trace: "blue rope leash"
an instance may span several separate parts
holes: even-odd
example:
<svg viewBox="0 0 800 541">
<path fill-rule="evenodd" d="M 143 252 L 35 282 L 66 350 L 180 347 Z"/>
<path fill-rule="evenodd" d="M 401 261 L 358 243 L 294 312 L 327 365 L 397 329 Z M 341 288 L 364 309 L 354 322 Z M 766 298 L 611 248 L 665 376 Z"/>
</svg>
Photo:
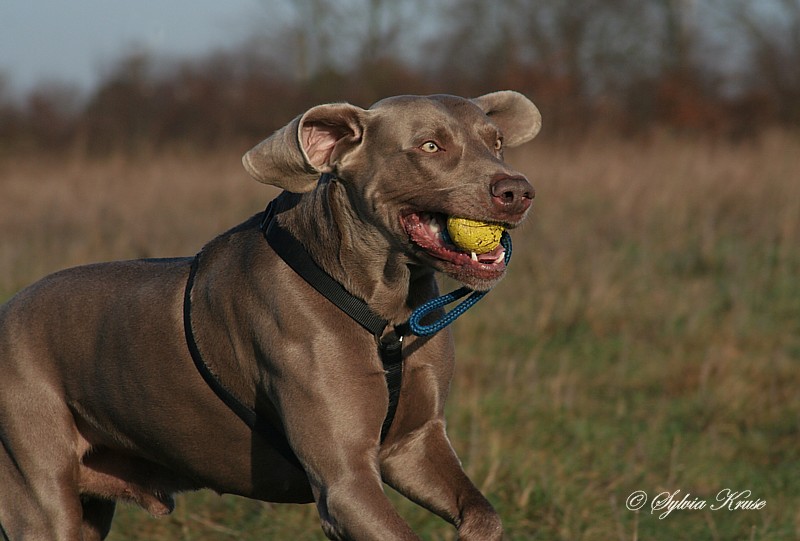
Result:
<svg viewBox="0 0 800 541">
<path fill-rule="evenodd" d="M 407 325 L 412 334 L 419 336 L 432 336 L 449 325 L 486 295 L 489 291 L 474 291 L 467 287 L 462 287 L 454 291 L 426 302 L 415 309 L 409 318 Z M 433 312 L 471 293 L 471 295 L 438 320 L 428 325 L 420 324 L 421 319 Z M 504 262 L 507 266 L 511 258 L 512 246 L 510 235 L 504 231 L 500 241 L 505 250 Z"/>
</svg>

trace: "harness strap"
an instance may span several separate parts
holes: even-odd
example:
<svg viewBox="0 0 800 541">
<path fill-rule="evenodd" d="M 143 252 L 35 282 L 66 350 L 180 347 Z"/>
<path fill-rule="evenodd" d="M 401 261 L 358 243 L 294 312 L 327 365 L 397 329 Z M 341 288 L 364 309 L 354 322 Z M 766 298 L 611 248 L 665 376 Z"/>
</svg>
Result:
<svg viewBox="0 0 800 541">
<path fill-rule="evenodd" d="M 192 261 L 190 271 L 185 290 L 183 308 L 184 330 L 189 351 L 196 368 L 206 383 L 223 402 L 252 430 L 268 440 L 286 460 L 302 469 L 300 462 L 291 448 L 284 434 L 273 426 L 268 420 L 260 416 L 252 409 L 240 401 L 230 390 L 225 387 L 213 373 L 203 359 L 198 347 L 192 327 L 191 302 L 191 295 L 197 270 L 199 265 L 200 253 Z"/>
<path fill-rule="evenodd" d="M 389 322 L 375 314 L 365 302 L 349 293 L 343 286 L 318 266 L 300 242 L 273 219 L 274 215 L 273 205 L 271 203 L 267 208 L 261 228 L 269 245 L 289 266 L 309 284 L 373 335 L 381 336 Z"/>
<path fill-rule="evenodd" d="M 402 355 L 402 345 L 403 335 L 397 335 L 394 331 L 385 338 L 379 341 L 379 348 L 380 356 L 384 369 L 386 382 L 389 395 L 387 413 L 381 428 L 380 439 L 383 442 L 392 424 L 399 401 L 402 379 L 403 360 Z"/>
<path fill-rule="evenodd" d="M 367 303 L 351 294 L 338 282 L 318 266 L 300 242 L 274 220 L 274 206 L 270 203 L 261 224 L 261 228 L 268 243 L 277 254 L 300 276 L 316 290 L 369 332 L 376 337 L 380 359 L 383 365 L 389 397 L 386 416 L 381 429 L 380 442 L 384 441 L 395 415 L 399 400 L 402 381 L 402 338 L 405 333 L 396 329 L 382 337 L 389 322 L 374 313 Z"/>
</svg>

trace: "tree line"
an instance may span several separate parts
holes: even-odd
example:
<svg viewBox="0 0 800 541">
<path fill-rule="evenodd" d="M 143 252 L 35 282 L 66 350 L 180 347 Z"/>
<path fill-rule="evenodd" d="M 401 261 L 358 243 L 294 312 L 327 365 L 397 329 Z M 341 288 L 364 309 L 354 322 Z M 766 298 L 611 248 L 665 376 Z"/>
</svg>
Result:
<svg viewBox="0 0 800 541">
<path fill-rule="evenodd" d="M 65 83 L 46 83 L 33 88 L 23 100 L 14 99 L 0 76 L 0 154 L 43 149 L 53 152 L 78 149 L 94 155 L 185 146 L 202 149 L 261 137 L 313 104 L 345 100 L 364 107 L 383 97 L 403 93 L 449 93 L 471 96 L 498 89 L 514 89 L 529 95 L 543 111 L 547 137 L 573 137 L 599 130 L 634 136 L 656 128 L 741 139 L 772 126 L 800 128 L 800 0 L 503 0 L 446 0 L 436 3 L 424 0 L 264 0 L 242 31 L 249 36 L 236 46 L 192 58 L 167 60 L 144 50 L 132 50 L 116 62 L 88 95 Z"/>
</svg>

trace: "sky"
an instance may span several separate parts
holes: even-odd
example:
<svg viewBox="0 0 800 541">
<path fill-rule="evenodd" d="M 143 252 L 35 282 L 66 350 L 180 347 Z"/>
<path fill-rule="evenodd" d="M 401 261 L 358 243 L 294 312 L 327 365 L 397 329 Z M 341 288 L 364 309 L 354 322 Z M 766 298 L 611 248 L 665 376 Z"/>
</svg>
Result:
<svg viewBox="0 0 800 541">
<path fill-rule="evenodd" d="M 224 46 L 237 44 L 254 31 L 253 16 L 265 14 L 266 0 L 0 0 L 0 71 L 13 93 L 21 94 L 39 82 L 58 81 L 76 85 L 82 89 L 90 89 L 101 76 L 104 69 L 132 49 L 178 56 L 189 56 Z"/>
</svg>

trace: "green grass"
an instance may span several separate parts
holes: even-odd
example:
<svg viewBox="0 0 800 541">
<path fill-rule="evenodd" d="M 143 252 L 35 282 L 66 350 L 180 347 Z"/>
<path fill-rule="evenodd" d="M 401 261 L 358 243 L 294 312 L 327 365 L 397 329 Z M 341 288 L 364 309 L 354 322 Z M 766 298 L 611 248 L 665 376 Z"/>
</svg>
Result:
<svg viewBox="0 0 800 541">
<path fill-rule="evenodd" d="M 468 473 L 500 511 L 510 540 L 800 540 L 800 139 L 788 134 L 771 134 L 745 145 L 657 137 L 647 142 L 595 141 L 576 146 L 532 145 L 510 158 L 527 172 L 539 191 L 532 216 L 513 236 L 515 250 L 507 279 L 456 324 L 458 366 L 448 405 L 448 431 Z M 159 539 L 212 540 L 323 539 L 313 507 L 272 505 L 202 492 L 180 496 L 174 514 L 157 520 L 130 506 L 120 506 L 110 540 Z M 169 223 L 183 224 L 162 249 L 187 248 L 177 253 L 190 253 L 219 226 L 202 222 L 210 216 L 233 223 L 247 214 L 245 201 L 256 201 L 252 213 L 267 199 L 246 183 L 231 155 L 231 171 L 219 170 L 237 180 L 220 187 L 199 172 Z M 156 255 L 166 255 L 152 238 L 167 238 L 155 223 L 147 225 L 144 239 L 134 223 L 164 214 L 159 196 L 139 200 L 135 212 L 107 204 L 106 216 L 131 225 L 107 241 L 98 240 L 94 259 L 118 257 L 132 247 L 155 244 Z M 677 490 L 708 502 L 704 510 L 675 510 L 662 520 L 646 506 L 639 513 L 626 510 L 626 498 L 638 489 L 652 496 Z M 439 519 L 392 494 L 400 511 L 424 539 L 455 539 L 455 532 Z M 752 491 L 752 498 L 767 501 L 763 510 L 711 510 L 715 495 L 724 489 Z M 159 193 L 153 182 L 167 189 L 153 167 L 127 163 L 123 176 L 141 177 L 146 193 Z M 35 262 L 40 256 L 16 237 L 21 253 L 10 260 Z M 98 220 L 82 226 L 75 217 L 75 239 L 106 223 Z M 60 233 L 54 230 L 16 233 L 40 240 Z M 0 292 L 20 286 L 10 279 L 0 283 Z M 68 254 L 47 254 L 48 260 L 71 261 Z M 90 177 L 106 166 L 84 164 Z M 19 277 L 0 264 L 0 276 Z M 190 180 L 178 175 L 174 181 L 184 186 Z M 199 217 L 188 208 L 204 208 Z M 123 188 L 106 186 L 108 194 Z"/>
</svg>

